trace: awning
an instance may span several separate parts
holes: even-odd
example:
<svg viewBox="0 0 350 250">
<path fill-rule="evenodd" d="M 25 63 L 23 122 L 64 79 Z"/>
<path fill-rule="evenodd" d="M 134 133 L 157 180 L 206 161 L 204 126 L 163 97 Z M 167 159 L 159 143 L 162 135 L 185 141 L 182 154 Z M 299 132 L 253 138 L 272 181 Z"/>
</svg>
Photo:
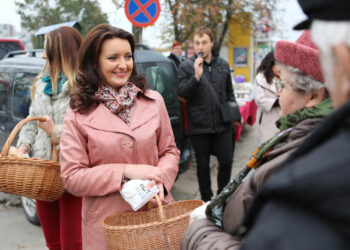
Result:
<svg viewBox="0 0 350 250">
<path fill-rule="evenodd" d="M 66 22 L 52 25 L 39 28 L 35 35 L 43 35 L 48 33 L 54 30 L 63 26 L 75 27 L 77 24 L 79 28 L 80 26 L 78 22 L 79 21 L 69 21 L 71 22 Z"/>
</svg>

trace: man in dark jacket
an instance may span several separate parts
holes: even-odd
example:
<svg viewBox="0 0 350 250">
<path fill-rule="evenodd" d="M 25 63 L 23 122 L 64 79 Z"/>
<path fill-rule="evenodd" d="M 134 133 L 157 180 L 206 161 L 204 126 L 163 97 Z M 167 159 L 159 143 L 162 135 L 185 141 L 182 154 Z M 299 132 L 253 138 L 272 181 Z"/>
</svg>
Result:
<svg viewBox="0 0 350 250">
<path fill-rule="evenodd" d="M 279 172 L 272 176 L 258 192 L 248 212 L 243 224 L 238 231 L 246 234 L 241 249 L 246 250 L 252 249 L 287 250 L 291 249 L 306 250 L 334 249 L 339 250 L 350 249 L 350 102 L 350 2 L 346 0 L 299 0 L 300 5 L 309 19 L 295 27 L 300 29 L 307 27 L 312 23 L 311 29 L 313 40 L 320 49 L 320 59 L 323 67 L 326 84 L 332 99 L 334 108 L 338 109 L 322 123 L 287 160 Z"/>
<path fill-rule="evenodd" d="M 211 31 L 205 27 L 200 27 L 195 31 L 193 40 L 196 55 L 188 59 L 180 65 L 178 76 L 178 93 L 180 97 L 186 100 L 186 107 L 188 119 L 188 130 L 195 153 L 197 164 L 197 174 L 202 201 L 209 201 L 213 195 L 211 187 L 210 170 L 209 163 L 211 154 L 217 155 L 219 164 L 218 179 L 218 193 L 223 189 L 230 179 L 233 159 L 234 142 L 232 139 L 232 126 L 231 122 L 223 122 L 220 112 L 220 104 L 227 101 L 235 101 L 229 67 L 228 63 L 212 52 L 214 41 Z"/>
<path fill-rule="evenodd" d="M 178 68 L 180 64 L 183 60 L 182 55 L 182 44 L 179 42 L 175 42 L 177 41 L 173 42 L 171 52 L 169 56 L 167 57 L 172 60 L 173 60 L 177 68 Z"/>
</svg>

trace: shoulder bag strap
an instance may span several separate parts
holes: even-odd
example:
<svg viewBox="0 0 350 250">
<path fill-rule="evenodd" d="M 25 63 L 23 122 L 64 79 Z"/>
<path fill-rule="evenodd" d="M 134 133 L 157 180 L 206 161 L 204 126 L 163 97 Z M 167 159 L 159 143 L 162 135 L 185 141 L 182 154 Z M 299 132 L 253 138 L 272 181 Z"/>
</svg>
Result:
<svg viewBox="0 0 350 250">
<path fill-rule="evenodd" d="M 268 89 L 268 88 L 264 86 L 259 83 L 258 82 L 256 79 L 254 81 L 256 85 L 257 85 L 263 89 L 275 95 L 276 95 L 276 93 L 270 89 Z"/>
<path fill-rule="evenodd" d="M 221 104 L 218 94 L 214 89 L 210 82 L 209 82 L 207 78 L 204 74 L 204 70 L 201 77 L 201 78 L 203 77 L 208 81 L 205 84 L 209 86 L 210 91 L 213 93 L 214 97 L 216 103 L 220 106 Z"/>
</svg>

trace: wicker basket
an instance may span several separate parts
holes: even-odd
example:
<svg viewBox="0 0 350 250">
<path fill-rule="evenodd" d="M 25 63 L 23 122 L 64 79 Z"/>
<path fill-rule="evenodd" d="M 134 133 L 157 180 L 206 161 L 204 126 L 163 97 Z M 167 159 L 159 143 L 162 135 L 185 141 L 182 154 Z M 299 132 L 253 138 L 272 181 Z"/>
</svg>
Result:
<svg viewBox="0 0 350 250">
<path fill-rule="evenodd" d="M 9 136 L 2 149 L 0 156 L 0 191 L 14 194 L 44 201 L 54 201 L 61 197 L 64 191 L 63 183 L 60 177 L 60 166 L 57 161 L 58 155 L 55 144 L 53 147 L 53 160 L 47 160 L 31 158 L 22 158 L 8 155 L 11 144 L 23 125 L 33 120 L 45 121 L 45 117 L 29 117 L 19 122 Z"/>
<path fill-rule="evenodd" d="M 107 242 L 108 248 L 112 250 L 123 249 L 151 250 L 160 249 L 180 249 L 180 240 L 185 230 L 188 225 L 190 212 L 204 203 L 203 201 L 197 200 L 186 200 L 175 202 L 163 207 L 157 194 L 156 196 L 158 207 L 147 211 L 125 212 L 107 217 L 103 220 L 102 224 Z"/>
</svg>

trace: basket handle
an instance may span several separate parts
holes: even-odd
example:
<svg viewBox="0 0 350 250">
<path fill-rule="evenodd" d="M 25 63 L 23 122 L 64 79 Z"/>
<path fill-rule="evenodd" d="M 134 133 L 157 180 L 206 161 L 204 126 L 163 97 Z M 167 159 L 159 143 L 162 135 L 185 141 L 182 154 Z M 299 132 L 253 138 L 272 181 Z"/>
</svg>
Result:
<svg viewBox="0 0 350 250">
<path fill-rule="evenodd" d="M 155 195 L 155 196 L 159 210 L 159 213 L 160 221 L 165 221 L 164 210 L 163 211 L 163 206 L 160 199 L 158 194 Z M 150 210 L 151 208 L 151 202 L 148 202 L 147 205 L 147 209 Z"/>
<path fill-rule="evenodd" d="M 56 147 L 57 145 L 58 144 L 54 143 L 52 145 L 52 160 L 56 162 L 58 162 L 58 151 Z"/>
<path fill-rule="evenodd" d="M 3 156 L 7 156 L 9 152 L 10 147 L 13 141 L 20 130 L 25 124 L 31 121 L 36 120 L 43 122 L 47 121 L 45 117 L 27 117 L 19 122 L 14 128 L 11 132 L 2 149 L 1 154 Z M 53 160 L 57 161 L 58 157 L 58 154 L 55 143 L 54 145 L 53 143 L 53 152 L 52 156 L 57 158 L 55 160 L 53 157 Z"/>
</svg>

